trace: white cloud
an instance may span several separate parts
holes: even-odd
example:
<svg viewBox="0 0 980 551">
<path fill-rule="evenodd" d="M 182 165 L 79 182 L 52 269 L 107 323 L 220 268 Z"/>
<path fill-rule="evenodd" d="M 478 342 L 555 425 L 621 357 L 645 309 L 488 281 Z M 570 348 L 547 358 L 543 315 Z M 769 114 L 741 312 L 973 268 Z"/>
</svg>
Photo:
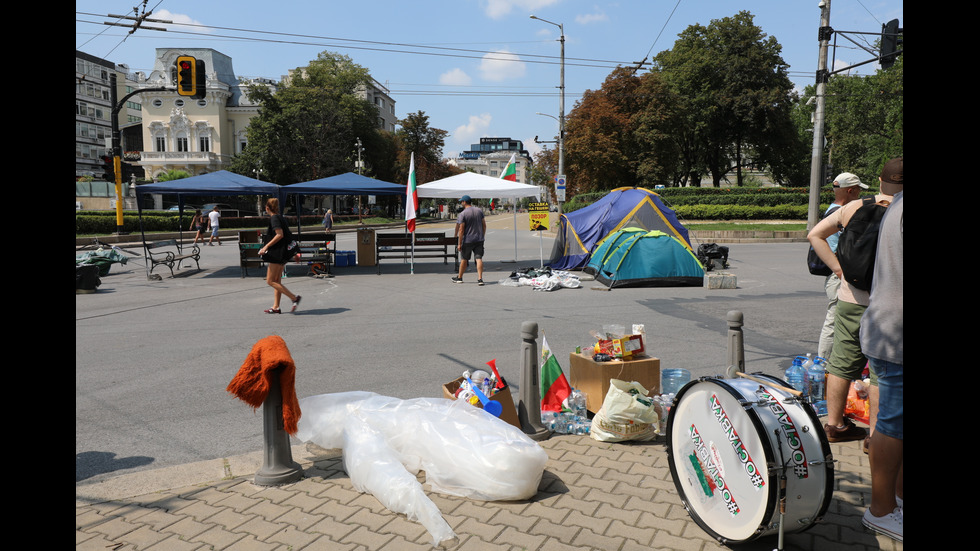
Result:
<svg viewBox="0 0 980 551">
<path fill-rule="evenodd" d="M 458 68 L 454 68 L 442 74 L 439 78 L 439 83 L 445 85 L 466 86 L 470 85 L 472 80 L 470 76 L 462 70 Z"/>
<path fill-rule="evenodd" d="M 519 56 L 505 50 L 501 50 L 485 55 L 479 66 L 482 78 L 486 80 L 497 82 L 509 79 L 523 77 L 526 71 L 526 63 L 520 60 Z"/>
<path fill-rule="evenodd" d="M 150 23 L 154 26 L 160 26 L 173 28 L 176 30 L 178 25 L 203 25 L 202 23 L 186 15 L 173 13 L 165 9 L 154 12 L 152 16 L 153 19 L 158 19 L 172 21 L 174 26 L 158 23 Z M 206 27 L 194 27 L 194 32 L 205 33 L 211 33 L 210 29 Z"/>
<path fill-rule="evenodd" d="M 557 4 L 561 0 L 486 0 L 483 2 L 486 15 L 492 19 L 500 19 L 505 17 L 511 13 L 515 8 L 531 13 L 535 10 Z"/>
<path fill-rule="evenodd" d="M 595 12 L 591 14 L 578 15 L 575 19 L 576 22 L 584 25 L 608 20 L 608 16 L 597 7 Z"/>
<path fill-rule="evenodd" d="M 467 124 L 459 126 L 456 128 L 452 135 L 453 140 L 460 144 L 464 147 L 476 141 L 476 139 L 486 134 L 486 131 L 489 127 L 493 117 L 488 112 L 483 114 L 470 116 Z"/>
</svg>

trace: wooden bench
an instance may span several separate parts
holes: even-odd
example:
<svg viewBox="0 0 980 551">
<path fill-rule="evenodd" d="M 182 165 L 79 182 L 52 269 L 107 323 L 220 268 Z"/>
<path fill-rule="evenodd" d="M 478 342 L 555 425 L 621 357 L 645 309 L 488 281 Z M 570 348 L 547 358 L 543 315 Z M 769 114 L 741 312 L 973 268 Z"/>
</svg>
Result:
<svg viewBox="0 0 980 551">
<path fill-rule="evenodd" d="M 182 248 L 175 239 L 155 242 L 144 243 L 144 248 L 146 252 L 146 258 L 151 263 L 150 274 L 155 267 L 162 264 L 166 266 L 170 269 L 172 278 L 174 275 L 173 271 L 175 266 L 179 268 L 182 261 L 193 259 L 199 269 L 200 248 L 195 244 L 189 253 L 184 253 Z"/>
<path fill-rule="evenodd" d="M 303 264 L 308 266 L 307 276 L 311 273 L 317 274 L 322 273 L 330 274 L 333 257 L 336 252 L 336 234 L 324 232 L 293 233 L 293 237 L 300 245 L 300 256 L 290 262 L 296 264 Z M 258 251 L 265 245 L 261 243 L 252 243 L 239 241 L 242 278 L 246 277 L 248 266 L 261 266 L 265 264 L 258 255 Z M 284 270 L 284 277 L 289 276 Z"/>
<path fill-rule="evenodd" d="M 455 236 L 447 236 L 443 233 L 430 233 L 416 232 L 414 239 L 414 255 L 413 251 L 413 239 L 411 234 L 376 234 L 376 262 L 378 269 L 377 274 L 381 274 L 381 259 L 442 258 L 446 265 L 451 257 L 454 261 L 454 270 L 458 269 L 459 259 L 457 246 L 459 239 Z"/>
</svg>

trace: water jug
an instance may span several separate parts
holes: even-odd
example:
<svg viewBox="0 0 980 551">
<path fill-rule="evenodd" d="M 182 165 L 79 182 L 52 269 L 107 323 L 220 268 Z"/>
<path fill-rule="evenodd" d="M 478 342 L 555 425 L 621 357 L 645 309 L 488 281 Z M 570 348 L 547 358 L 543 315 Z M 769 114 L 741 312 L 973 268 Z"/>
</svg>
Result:
<svg viewBox="0 0 980 551">
<path fill-rule="evenodd" d="M 806 369 L 802 366 L 806 358 L 802 356 L 797 356 L 793 361 L 792 365 L 786 370 L 785 375 L 786 382 L 795 389 L 802 392 L 805 397 L 807 393 L 808 375 Z"/>
<path fill-rule="evenodd" d="M 663 394 L 676 394 L 686 384 L 691 381 L 691 372 L 685 369 L 675 368 L 661 370 L 661 388 L 660 392 Z"/>
<path fill-rule="evenodd" d="M 826 360 L 821 357 L 816 357 L 807 371 L 808 379 L 808 392 L 810 401 L 817 415 L 827 415 L 827 405 L 825 393 L 826 389 Z"/>
</svg>

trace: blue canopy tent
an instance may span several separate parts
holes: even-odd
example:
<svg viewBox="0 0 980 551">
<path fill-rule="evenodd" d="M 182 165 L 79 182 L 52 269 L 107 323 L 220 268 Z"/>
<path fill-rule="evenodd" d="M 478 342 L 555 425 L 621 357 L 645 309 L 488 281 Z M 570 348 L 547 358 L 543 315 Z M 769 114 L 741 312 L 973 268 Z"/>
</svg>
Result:
<svg viewBox="0 0 980 551">
<path fill-rule="evenodd" d="M 262 181 L 228 171 L 223 170 L 215 172 L 181 179 L 142 185 L 136 187 L 136 192 L 138 199 L 147 194 L 173 194 L 177 195 L 180 216 L 179 231 L 182 239 L 182 223 L 183 207 L 186 196 L 191 195 L 223 196 L 242 195 L 267 195 L 282 198 L 281 188 L 276 184 Z M 142 201 L 138 200 L 137 203 L 140 220 L 140 227 L 144 248 L 146 244 L 142 221 Z"/>
<path fill-rule="evenodd" d="M 289 194 L 304 195 L 405 195 L 407 186 L 383 181 L 368 177 L 351 172 L 311 181 L 281 187 L 284 196 Z"/>
</svg>

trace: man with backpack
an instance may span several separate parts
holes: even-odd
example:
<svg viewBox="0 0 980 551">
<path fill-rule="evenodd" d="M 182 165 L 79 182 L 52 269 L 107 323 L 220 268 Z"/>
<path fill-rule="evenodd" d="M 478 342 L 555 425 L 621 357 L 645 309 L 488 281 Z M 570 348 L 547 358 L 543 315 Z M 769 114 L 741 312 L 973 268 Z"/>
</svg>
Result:
<svg viewBox="0 0 980 551">
<path fill-rule="evenodd" d="M 817 355 L 823 358 L 829 358 L 832 349 L 837 305 L 837 296 L 840 285 L 840 280 L 824 263 L 821 273 L 825 275 L 824 288 L 828 301 L 827 311 L 818 344 Z M 867 185 L 861 182 L 855 174 L 845 172 L 838 175 L 833 182 L 834 200 L 825 212 L 824 217 L 828 216 L 852 200 L 858 199 L 862 190 L 868 189 Z M 836 254 L 839 232 L 826 238 L 831 250 Z M 811 261 L 811 273 L 816 273 L 813 268 L 813 264 Z"/>
<path fill-rule="evenodd" d="M 879 223 L 894 194 L 902 190 L 902 180 L 893 178 L 892 160 L 888 162 L 882 172 L 880 193 L 869 200 L 853 200 L 820 221 L 808 234 L 808 240 L 820 258 L 841 281 L 834 327 L 834 341 L 827 368 L 828 374 L 826 392 L 828 419 L 824 428 L 829 442 L 864 440 L 867 450 L 868 432 L 854 424 L 844 416 L 848 392 L 852 381 L 859 379 L 867 361 L 860 344 L 860 319 L 869 305 L 870 286 L 865 277 L 849 270 L 846 274 L 841 266 L 873 266 L 877 236 L 876 218 Z M 878 401 L 877 377 L 871 369 L 870 407 L 872 428 Z M 827 239 L 841 231 L 836 255 L 831 249 Z M 848 227 L 852 219 L 856 222 L 849 232 Z"/>
</svg>

